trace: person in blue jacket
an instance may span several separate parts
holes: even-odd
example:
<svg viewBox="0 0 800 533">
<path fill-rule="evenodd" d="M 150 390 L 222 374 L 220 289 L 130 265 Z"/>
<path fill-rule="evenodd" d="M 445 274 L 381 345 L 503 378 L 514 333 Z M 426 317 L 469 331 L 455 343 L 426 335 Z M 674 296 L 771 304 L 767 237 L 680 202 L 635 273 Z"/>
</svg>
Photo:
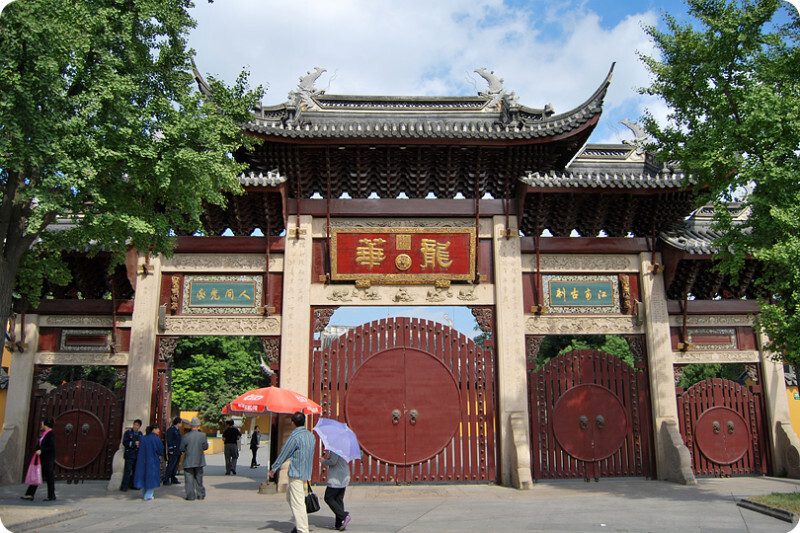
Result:
<svg viewBox="0 0 800 533">
<path fill-rule="evenodd" d="M 160 428 L 155 424 L 146 428 L 146 434 L 141 438 L 134 477 L 134 488 L 141 489 L 144 500 L 153 500 L 154 489 L 160 486 L 160 478 L 161 458 L 164 454 L 164 447 L 160 437 Z"/>
<path fill-rule="evenodd" d="M 180 484 L 177 475 L 178 466 L 181 455 L 181 446 L 182 432 L 181 434 L 182 420 L 180 417 L 175 417 L 172 421 L 172 425 L 167 429 L 166 436 L 167 458 L 167 464 L 163 480 L 165 486 L 172 484 Z"/>
<path fill-rule="evenodd" d="M 125 431 L 123 438 L 124 456 L 124 471 L 120 491 L 126 491 L 132 487 L 133 475 L 135 468 L 140 440 L 143 435 L 140 429 L 142 424 L 141 419 L 136 419 L 133 423 L 132 427 Z"/>
</svg>

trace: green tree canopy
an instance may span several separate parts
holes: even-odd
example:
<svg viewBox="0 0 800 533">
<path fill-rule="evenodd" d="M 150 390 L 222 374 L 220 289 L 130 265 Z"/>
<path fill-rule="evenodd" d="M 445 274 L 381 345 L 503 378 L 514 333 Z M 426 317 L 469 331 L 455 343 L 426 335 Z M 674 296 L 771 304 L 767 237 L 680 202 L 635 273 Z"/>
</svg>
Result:
<svg viewBox="0 0 800 533">
<path fill-rule="evenodd" d="M 178 341 L 174 354 L 174 368 L 172 374 L 172 403 L 180 409 L 199 410 L 204 426 L 213 427 L 221 425 L 224 419 L 222 408 L 239 395 L 253 389 L 267 386 L 268 380 L 261 372 L 260 367 L 261 357 L 265 353 L 259 337 L 204 337 L 183 337 Z"/>
<path fill-rule="evenodd" d="M 14 288 L 36 302 L 43 276 L 62 283 L 69 278 L 59 261 L 62 250 L 108 251 L 119 261 L 129 246 L 145 252 L 170 253 L 174 234 L 197 232 L 205 201 L 222 206 L 225 192 L 239 192 L 238 176 L 244 169 L 230 156 L 235 150 L 254 141 L 244 136 L 240 128 L 261 96 L 261 89 L 248 90 L 246 73 L 242 73 L 231 88 L 209 77 L 209 91 L 197 91 L 192 66 L 193 51 L 187 47 L 186 34 L 195 25 L 188 12 L 192 0 L 26 0 L 9 3 L 0 16 L 0 240 L 0 321 L 5 325 Z M 67 220 L 61 232 L 47 231 L 47 227 L 58 220 Z"/>
<path fill-rule="evenodd" d="M 587 335 L 581 336 L 559 335 L 551 335 L 544 338 L 540 346 L 536 361 L 537 369 L 553 358 L 563 353 L 579 350 L 597 350 L 614 355 L 629 365 L 634 366 L 634 358 L 626 340 L 618 335 Z"/>
<path fill-rule="evenodd" d="M 666 124 L 661 124 L 651 115 L 644 116 L 647 129 L 654 136 L 661 159 L 678 161 L 695 182 L 698 206 L 711 202 L 717 203 L 716 225 L 724 234 L 716 243 L 721 261 L 720 268 L 735 280 L 747 256 L 757 259 L 764 271 L 756 282 L 769 297 L 760 302 L 761 314 L 759 322 L 771 340 L 770 349 L 792 365 L 800 362 L 800 177 L 800 51 L 797 46 L 800 35 L 800 20 L 794 8 L 781 0 L 685 0 L 693 20 L 686 22 L 665 14 L 666 31 L 651 27 L 646 29 L 660 54 L 642 57 L 652 74 L 652 85 L 641 92 L 661 97 L 671 110 Z M 747 223 L 734 224 L 724 204 L 740 198 L 750 210 Z"/>
</svg>

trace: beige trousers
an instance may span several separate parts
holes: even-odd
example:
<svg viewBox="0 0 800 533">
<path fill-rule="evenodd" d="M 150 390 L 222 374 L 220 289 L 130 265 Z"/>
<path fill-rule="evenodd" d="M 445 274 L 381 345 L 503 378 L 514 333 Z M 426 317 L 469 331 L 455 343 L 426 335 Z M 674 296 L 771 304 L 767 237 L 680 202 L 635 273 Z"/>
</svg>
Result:
<svg viewBox="0 0 800 533">
<path fill-rule="evenodd" d="M 301 479 L 289 477 L 287 496 L 287 501 L 289 504 L 298 533 L 309 533 L 308 518 L 305 506 L 305 481 Z"/>
</svg>

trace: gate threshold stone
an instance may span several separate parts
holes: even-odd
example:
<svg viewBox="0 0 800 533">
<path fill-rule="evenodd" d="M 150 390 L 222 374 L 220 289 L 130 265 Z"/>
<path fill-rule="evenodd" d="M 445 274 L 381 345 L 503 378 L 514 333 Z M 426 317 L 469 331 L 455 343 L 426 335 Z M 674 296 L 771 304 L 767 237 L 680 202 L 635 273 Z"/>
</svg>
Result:
<svg viewBox="0 0 800 533">
<path fill-rule="evenodd" d="M 2 506 L 0 509 L 0 519 L 3 527 L 15 533 L 20 533 L 46 527 L 64 521 L 84 516 L 87 514 L 81 509 L 55 508 L 43 508 L 39 506 Z"/>
<path fill-rule="evenodd" d="M 765 505 L 761 503 L 744 498 L 737 502 L 737 506 L 741 507 L 767 515 L 793 524 L 796 518 L 795 513 L 781 509 Z"/>
</svg>

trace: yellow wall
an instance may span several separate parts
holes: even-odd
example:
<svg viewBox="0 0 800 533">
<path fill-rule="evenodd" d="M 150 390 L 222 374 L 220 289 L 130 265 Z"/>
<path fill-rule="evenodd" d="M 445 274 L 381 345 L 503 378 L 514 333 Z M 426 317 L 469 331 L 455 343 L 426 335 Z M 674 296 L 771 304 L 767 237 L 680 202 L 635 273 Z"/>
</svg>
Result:
<svg viewBox="0 0 800 533">
<path fill-rule="evenodd" d="M 786 386 L 787 397 L 789 406 L 790 418 L 792 427 L 800 439 L 800 393 L 797 386 Z"/>
<path fill-rule="evenodd" d="M 2 434 L 2 427 L 4 423 L 6 400 L 8 390 L 3 388 L 0 392 L 0 434 Z M 11 353 L 3 346 L 3 352 L 0 365 L 7 368 L 10 368 L 11 357 Z"/>
</svg>

